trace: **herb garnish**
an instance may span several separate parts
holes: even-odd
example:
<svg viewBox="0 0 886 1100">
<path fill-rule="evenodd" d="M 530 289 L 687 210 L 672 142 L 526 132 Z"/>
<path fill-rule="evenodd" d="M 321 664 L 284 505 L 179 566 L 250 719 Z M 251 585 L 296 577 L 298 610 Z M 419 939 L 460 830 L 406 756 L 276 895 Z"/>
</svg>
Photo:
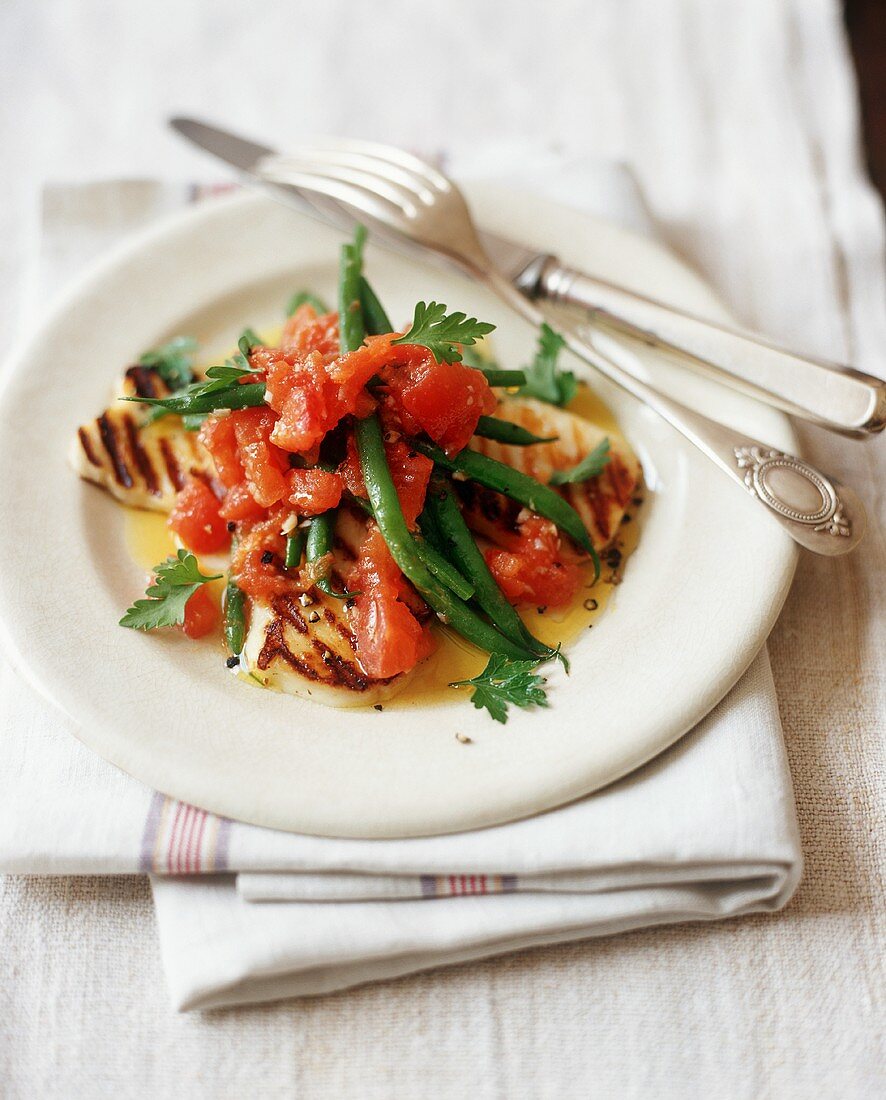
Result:
<svg viewBox="0 0 886 1100">
<path fill-rule="evenodd" d="M 478 709 L 487 709 L 492 718 L 501 723 L 507 722 L 507 704 L 513 704 L 523 708 L 535 705 L 544 707 L 548 705 L 544 688 L 545 678 L 534 673 L 540 662 L 530 659 L 514 659 L 502 654 L 491 654 L 486 668 L 479 675 L 469 680 L 453 682 L 450 687 L 473 687 L 471 702 Z"/>
<path fill-rule="evenodd" d="M 394 345 L 410 344 L 424 346 L 430 350 L 438 362 L 452 363 L 461 361 L 462 357 L 459 345 L 473 345 L 476 341 L 494 330 L 495 325 L 480 321 L 461 312 L 446 313 L 446 304 L 418 302 L 415 307 L 413 322 L 409 331 L 403 336 L 393 341 Z"/>
<path fill-rule="evenodd" d="M 264 386 L 260 382 L 241 387 L 239 379 L 259 373 L 251 370 L 245 357 L 239 355 L 223 364 L 210 367 L 206 373 L 206 380 L 193 383 L 170 397 L 161 399 L 135 396 L 121 399 L 153 406 L 150 422 L 170 413 L 187 414 L 201 414 L 224 408 L 239 408 L 264 404 Z"/>
<path fill-rule="evenodd" d="M 130 628 L 148 630 L 184 623 L 185 606 L 192 595 L 204 584 L 212 580 L 220 579 L 221 575 L 206 576 L 200 572 L 196 556 L 184 549 L 180 549 L 176 557 L 171 557 L 154 568 L 155 581 L 145 592 L 147 598 L 136 600 L 120 620 L 119 625 Z"/>
<path fill-rule="evenodd" d="M 144 352 L 139 359 L 140 365 L 156 370 L 162 379 L 173 391 L 181 389 L 193 381 L 193 355 L 198 346 L 195 339 L 185 336 L 178 336 L 154 349 Z"/>
<path fill-rule="evenodd" d="M 580 463 L 570 469 L 553 471 L 550 478 L 549 483 L 553 485 L 573 484 L 586 481 L 601 474 L 611 459 L 609 438 L 605 437 Z"/>
<path fill-rule="evenodd" d="M 532 363 L 525 368 L 527 382 L 519 391 L 520 396 L 532 397 L 559 406 L 566 405 L 575 395 L 578 384 L 574 374 L 570 371 L 560 370 L 556 365 L 561 350 L 565 345 L 564 339 L 547 324 L 542 322 L 539 335 L 538 348 Z"/>
<path fill-rule="evenodd" d="M 307 304 L 313 307 L 318 316 L 330 312 L 329 308 L 323 300 L 309 291 L 304 290 L 295 293 L 290 299 L 286 308 L 286 313 L 287 317 L 292 316 L 300 306 Z"/>
</svg>

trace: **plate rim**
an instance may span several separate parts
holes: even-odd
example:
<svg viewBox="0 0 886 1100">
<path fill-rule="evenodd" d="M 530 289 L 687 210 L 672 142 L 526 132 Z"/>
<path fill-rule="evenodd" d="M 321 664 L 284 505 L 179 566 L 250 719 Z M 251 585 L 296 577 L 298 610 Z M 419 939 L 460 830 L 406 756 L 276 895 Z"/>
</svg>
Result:
<svg viewBox="0 0 886 1100">
<path fill-rule="evenodd" d="M 181 230 L 195 228 L 229 210 L 245 209 L 272 201 L 265 196 L 243 191 L 204 200 L 201 204 L 168 214 L 129 236 L 91 264 L 57 296 L 32 334 L 22 334 L 5 365 L 0 390 L 0 405 L 4 406 L 30 350 L 44 334 L 52 331 L 73 305 L 100 286 L 114 271 L 138 257 L 145 249 L 175 238 Z M 722 699 L 743 674 L 761 648 L 777 618 L 792 583 L 798 557 L 796 550 L 787 548 L 778 587 L 773 592 L 768 615 L 762 617 L 759 642 L 749 647 L 744 660 L 735 665 L 732 676 L 706 698 L 703 712 L 696 713 L 682 727 L 643 755 L 626 760 L 622 768 L 612 770 L 606 779 L 570 796 L 481 822 L 482 826 L 532 815 L 579 798 L 626 775 L 676 742 Z M 605 227 L 606 231 L 630 239 L 637 239 L 665 256 L 711 294 L 710 288 L 698 274 L 658 241 L 648 240 L 596 218 L 519 190 L 485 184 L 466 186 L 469 195 L 481 193 L 507 195 L 521 202 L 529 201 L 562 215 Z M 6 615 L 0 616 L 0 631 L 16 666 L 58 713 L 59 701 L 39 678 L 16 638 L 7 630 Z M 321 831 L 320 835 L 377 836 L 416 836 L 473 829 L 480 826 L 470 823 L 451 828 L 401 831 L 384 828 L 380 831 L 340 832 Z M 95 738 L 84 731 L 76 716 L 60 709 L 73 733 L 86 745 L 127 772 L 128 768 L 106 750 L 96 748 Z M 271 827 L 307 832 L 312 830 L 275 821 Z M 7 603 L 5 585 L 0 581 L 0 606 Z M 787 418 L 781 416 L 786 432 L 793 435 Z M 256 824 L 269 824 L 268 819 L 253 819 Z M 251 815 L 238 815 L 241 820 L 249 820 Z M 142 782 L 146 781 L 142 775 L 134 775 Z"/>
</svg>

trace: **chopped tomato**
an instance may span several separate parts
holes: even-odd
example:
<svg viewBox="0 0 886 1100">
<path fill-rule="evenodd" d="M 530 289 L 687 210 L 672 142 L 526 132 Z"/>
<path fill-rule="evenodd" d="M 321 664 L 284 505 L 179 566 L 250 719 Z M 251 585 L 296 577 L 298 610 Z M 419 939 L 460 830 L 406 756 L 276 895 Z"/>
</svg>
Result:
<svg viewBox="0 0 886 1100">
<path fill-rule="evenodd" d="M 456 454 L 468 444 L 476 429 L 480 415 L 490 415 L 496 408 L 496 399 L 482 372 L 459 363 L 438 363 L 428 352 L 394 368 L 386 369 L 383 373 L 393 405 L 407 431 L 414 431 L 416 425 L 425 432 L 450 455 Z"/>
<path fill-rule="evenodd" d="M 385 451 L 394 484 L 407 524 L 412 528 L 423 508 L 427 489 L 433 468 L 432 460 L 414 451 L 401 441 L 385 444 Z"/>
<path fill-rule="evenodd" d="M 281 353 L 267 365 L 266 395 L 268 403 L 280 415 L 273 434 L 274 443 L 289 451 L 302 452 L 319 443 L 328 430 L 336 424 L 339 418 L 335 406 L 335 387 L 330 384 L 325 372 L 325 359 L 319 352 L 312 352 L 302 362 L 292 353 Z"/>
<path fill-rule="evenodd" d="M 231 539 L 225 521 L 220 514 L 220 502 L 210 488 L 201 480 L 193 479 L 177 494 L 174 506 L 168 520 L 168 525 L 182 540 L 188 548 L 198 553 L 211 553 L 224 549 Z"/>
<path fill-rule="evenodd" d="M 220 619 L 220 610 L 218 604 L 212 597 L 205 585 L 201 585 L 188 600 L 185 606 L 183 629 L 187 637 L 194 639 L 202 637 L 216 629 Z"/>
<path fill-rule="evenodd" d="M 227 521 L 253 520 L 262 518 L 265 513 L 265 508 L 258 504 L 244 481 L 229 488 L 220 509 L 220 515 Z"/>
<path fill-rule="evenodd" d="M 251 596 L 265 599 L 293 589 L 293 581 L 285 575 L 281 568 L 285 553 L 285 537 L 281 532 L 281 526 L 290 513 L 289 506 L 273 508 L 265 518 L 256 522 L 245 521 L 240 527 L 238 541 L 232 558 L 231 575 L 241 589 Z"/>
<path fill-rule="evenodd" d="M 295 353 L 300 359 L 312 351 L 317 351 L 324 355 L 337 355 L 339 348 L 338 315 L 334 313 L 318 316 L 311 304 L 304 304 L 298 308 L 285 324 L 281 337 L 280 345 L 285 351 Z M 263 369 L 258 360 L 253 360 L 253 365 L 258 369 Z"/>
<path fill-rule="evenodd" d="M 198 436 L 199 441 L 211 454 L 221 483 L 229 488 L 243 481 L 245 473 L 239 457 L 234 421 L 231 415 L 209 416 L 201 426 Z"/>
<path fill-rule="evenodd" d="M 361 663 L 368 676 L 385 679 L 410 670 L 434 649 L 430 631 L 419 623 L 403 599 L 408 587 L 377 527 L 371 526 L 361 545 L 357 563 L 349 583 L 360 592 L 350 612 L 351 622 L 357 642 L 357 652 Z"/>
<path fill-rule="evenodd" d="M 398 497 L 408 525 L 413 527 L 424 506 L 427 488 L 433 468 L 433 461 L 413 450 L 401 440 L 386 440 L 384 445 L 387 461 Z M 345 487 L 354 495 L 366 499 L 367 493 L 352 432 L 348 437 L 346 458 L 339 468 Z"/>
<path fill-rule="evenodd" d="M 572 602 L 583 581 L 583 571 L 573 553 L 562 546 L 559 534 L 554 524 L 537 516 L 532 516 L 520 525 L 520 533 L 511 541 L 508 549 L 492 548 L 485 553 L 486 561 L 496 581 L 510 602 L 515 604 L 524 603 L 547 607 L 563 607 Z"/>
<path fill-rule="evenodd" d="M 311 349 L 303 352 L 297 348 L 255 353 L 254 360 L 266 373 L 267 403 L 280 415 L 271 438 L 274 443 L 290 451 L 303 453 L 316 444 L 347 414 L 366 416 L 374 407 L 374 402 L 364 387 L 376 372 L 381 351 L 367 346 L 347 355 L 339 356 L 328 350 Z"/>
<path fill-rule="evenodd" d="M 277 417 L 273 410 L 260 406 L 233 411 L 228 418 L 233 422 L 239 457 L 245 472 L 246 483 L 255 500 L 264 507 L 269 507 L 284 498 L 287 492 L 286 475 L 290 469 L 287 455 L 271 442 Z"/>
<path fill-rule="evenodd" d="M 345 457 L 338 468 L 338 472 L 342 479 L 346 489 L 354 496 L 366 499 L 368 496 L 353 432 L 349 432 L 347 438 L 347 448 Z"/>
<path fill-rule="evenodd" d="M 318 468 L 296 469 L 291 470 L 288 475 L 289 489 L 288 500 L 300 515 L 317 515 L 337 506 L 340 500 L 343 488 L 342 480 L 338 473 L 328 471 Z"/>
</svg>

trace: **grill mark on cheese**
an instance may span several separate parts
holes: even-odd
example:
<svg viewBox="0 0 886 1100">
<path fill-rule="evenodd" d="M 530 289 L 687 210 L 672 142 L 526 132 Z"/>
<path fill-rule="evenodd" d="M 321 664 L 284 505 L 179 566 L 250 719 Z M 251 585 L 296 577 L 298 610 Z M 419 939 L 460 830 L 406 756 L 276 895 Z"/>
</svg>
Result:
<svg viewBox="0 0 886 1100">
<path fill-rule="evenodd" d="M 131 382 L 134 394 L 140 397 L 153 398 L 164 396 L 170 392 L 168 387 L 162 380 L 156 370 L 140 365 L 133 365 L 126 370 L 124 378 L 124 389 L 127 381 Z"/>
<path fill-rule="evenodd" d="M 102 413 L 97 420 L 100 437 L 111 462 L 115 477 L 118 483 L 126 488 L 131 488 L 134 483 L 128 467 L 120 452 L 119 441 L 113 422 L 107 413 Z"/>
<path fill-rule="evenodd" d="M 92 466 L 100 467 L 101 463 L 94 453 L 88 434 L 84 428 L 80 427 L 78 430 L 78 436 L 81 447 L 87 459 Z"/>
<path fill-rule="evenodd" d="M 311 681 L 332 688 L 340 688 L 353 692 L 363 692 L 391 681 L 370 678 L 365 674 L 357 658 L 354 636 L 339 613 L 326 606 L 322 609 L 322 619 L 330 629 L 334 630 L 338 644 L 333 646 L 317 636 L 310 623 L 306 621 L 295 597 L 289 593 L 273 597 L 270 603 L 270 615 L 265 631 L 265 639 L 255 665 L 262 671 L 267 671 L 275 660 L 281 660 L 291 669 Z M 296 653 L 297 646 L 294 639 L 287 641 L 287 627 L 295 632 L 304 642 L 304 650 Z"/>
<path fill-rule="evenodd" d="M 185 479 L 174 452 L 167 438 L 162 438 L 159 442 L 159 449 L 164 462 L 165 468 L 170 481 L 177 491 L 184 487 Z"/>
<path fill-rule="evenodd" d="M 159 495 L 159 484 L 156 472 L 150 458 L 142 446 L 139 439 L 139 431 L 130 415 L 126 415 L 123 419 L 123 423 L 130 452 L 146 486 L 148 492 L 155 496 Z"/>
</svg>

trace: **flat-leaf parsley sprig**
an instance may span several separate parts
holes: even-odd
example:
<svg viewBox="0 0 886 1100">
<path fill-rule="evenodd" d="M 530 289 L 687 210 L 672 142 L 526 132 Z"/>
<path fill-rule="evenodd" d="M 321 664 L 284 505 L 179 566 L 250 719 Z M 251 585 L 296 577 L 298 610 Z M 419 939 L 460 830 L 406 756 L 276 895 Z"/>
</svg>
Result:
<svg viewBox="0 0 886 1100">
<path fill-rule="evenodd" d="M 185 614 L 185 606 L 192 595 L 205 583 L 222 578 L 221 574 L 209 576 L 201 574 L 195 555 L 184 549 L 180 549 L 176 557 L 171 556 L 154 568 L 155 582 L 146 589 L 145 598 L 136 600 L 119 622 L 120 626 L 143 630 L 151 630 L 161 627 L 183 624 Z"/>
<path fill-rule="evenodd" d="M 557 485 L 581 483 L 601 474 L 611 459 L 609 438 L 605 437 L 581 462 L 569 469 L 553 471 L 549 480 L 550 484 Z"/>
<path fill-rule="evenodd" d="M 472 345 L 495 329 L 495 325 L 480 321 L 461 312 L 446 313 L 446 304 L 418 302 L 415 307 L 412 326 L 406 334 L 393 341 L 394 345 L 410 344 L 424 346 L 430 350 L 438 362 L 452 363 L 461 361 L 462 357 L 459 345 Z"/>
<path fill-rule="evenodd" d="M 471 702 L 478 709 L 487 709 L 492 718 L 501 723 L 506 723 L 508 705 L 513 704 L 525 709 L 533 705 L 547 707 L 548 703 L 544 687 L 546 680 L 535 672 L 539 664 L 539 660 L 525 659 L 514 659 L 502 654 L 492 653 L 484 671 L 472 679 L 449 683 L 451 687 L 473 687 Z"/>
<path fill-rule="evenodd" d="M 519 392 L 519 396 L 533 397 L 545 402 L 559 406 L 565 406 L 575 395 L 578 384 L 573 372 L 558 369 L 558 360 L 560 352 L 565 345 L 564 339 L 547 324 L 542 322 L 539 334 L 537 351 L 531 364 L 524 368 L 527 380 Z"/>
</svg>

